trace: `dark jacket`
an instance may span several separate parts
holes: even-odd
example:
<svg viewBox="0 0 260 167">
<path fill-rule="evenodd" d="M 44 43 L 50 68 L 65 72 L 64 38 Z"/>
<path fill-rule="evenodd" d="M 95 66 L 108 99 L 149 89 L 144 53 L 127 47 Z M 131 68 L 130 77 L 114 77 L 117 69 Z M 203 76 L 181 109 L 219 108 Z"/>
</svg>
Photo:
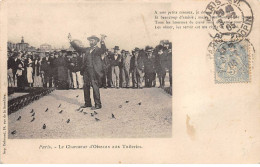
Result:
<svg viewBox="0 0 260 167">
<path fill-rule="evenodd" d="M 78 56 L 77 57 L 73 57 L 70 61 L 69 64 L 71 72 L 77 72 L 81 70 L 82 64 L 82 58 Z"/>
<path fill-rule="evenodd" d="M 135 55 L 134 57 L 133 55 L 130 61 L 130 71 L 134 70 L 136 68 L 139 70 L 144 70 L 144 60 L 143 62 L 144 58 L 143 56 L 139 54 L 137 58 L 137 62 L 136 59 Z"/>
<path fill-rule="evenodd" d="M 147 55 L 144 60 L 144 72 L 147 73 L 154 73 L 155 71 L 155 57 L 153 56 L 149 58 L 148 57 Z"/>
<path fill-rule="evenodd" d="M 167 67 L 170 71 L 172 68 L 172 52 L 167 52 L 167 61 L 168 63 Z"/>
<path fill-rule="evenodd" d="M 159 72 L 165 71 L 168 66 L 167 54 L 166 52 L 162 52 L 164 53 L 160 55 L 157 53 L 156 53 L 155 57 L 156 71 Z"/>
<path fill-rule="evenodd" d="M 115 54 L 111 54 L 110 57 L 110 62 L 111 66 L 121 66 L 121 64 L 122 58 L 120 54 L 119 53 L 116 59 L 115 58 Z"/>
<path fill-rule="evenodd" d="M 41 66 L 40 67 L 41 71 L 44 71 L 45 75 L 50 75 L 51 73 L 50 63 L 50 59 L 46 60 L 46 58 L 43 58 L 41 62 Z"/>
<path fill-rule="evenodd" d="M 95 77 L 100 78 L 103 76 L 103 65 L 101 57 L 101 54 L 105 53 L 106 49 L 106 47 L 104 43 L 101 43 L 101 47 L 100 49 L 97 45 L 95 48 L 91 53 L 91 49 L 90 47 L 86 48 L 81 47 L 77 45 L 73 40 L 70 44 L 77 52 L 82 53 L 84 52 L 85 53 L 83 56 L 83 63 L 81 69 L 81 73 L 85 73 L 86 72 L 90 73 L 93 69 Z"/>
<path fill-rule="evenodd" d="M 109 56 L 105 56 L 102 60 L 103 66 L 103 70 L 108 70 L 108 69 L 110 66 L 110 61 Z"/>
</svg>

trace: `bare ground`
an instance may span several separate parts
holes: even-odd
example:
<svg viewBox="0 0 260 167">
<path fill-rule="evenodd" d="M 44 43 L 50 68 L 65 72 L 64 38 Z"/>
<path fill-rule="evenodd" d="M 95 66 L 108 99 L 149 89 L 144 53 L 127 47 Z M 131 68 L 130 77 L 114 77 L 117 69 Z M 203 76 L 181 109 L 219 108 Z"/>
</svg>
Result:
<svg viewBox="0 0 260 167">
<path fill-rule="evenodd" d="M 8 134 L 10 139 L 31 138 L 86 138 L 90 137 L 105 138 L 112 138 L 110 137 L 122 138 L 171 137 L 172 129 L 172 97 L 159 88 L 146 88 L 142 89 L 100 89 L 103 108 L 99 110 L 95 110 L 97 114 L 93 116 L 90 115 L 95 111 L 88 108 L 84 109 L 82 112 L 75 110 L 84 104 L 83 90 L 57 90 L 10 115 L 8 120 L 9 132 Z M 35 120 L 31 122 L 33 118 L 31 111 L 33 109 L 35 113 Z M 43 124 L 47 125 L 45 129 L 43 129 Z M 17 120 L 19 116 L 21 116 L 21 120 Z M 115 118 L 112 118 L 112 113 L 114 114 Z M 16 134 L 11 134 L 14 130 Z M 99 119 L 101 121 L 97 121 L 95 118 Z M 63 113 L 59 113 L 62 109 Z M 48 108 L 47 112 L 44 111 Z M 70 119 L 69 123 L 66 122 Z"/>
</svg>

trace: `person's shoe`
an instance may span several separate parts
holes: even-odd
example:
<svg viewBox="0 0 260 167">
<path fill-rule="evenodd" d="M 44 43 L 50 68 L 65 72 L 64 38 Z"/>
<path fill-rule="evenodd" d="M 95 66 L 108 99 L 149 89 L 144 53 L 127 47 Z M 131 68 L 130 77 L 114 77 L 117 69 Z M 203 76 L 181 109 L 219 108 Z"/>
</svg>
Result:
<svg viewBox="0 0 260 167">
<path fill-rule="evenodd" d="M 99 109 L 103 108 L 102 107 L 102 105 L 94 105 L 96 106 L 92 108 L 92 110 Z"/>
<path fill-rule="evenodd" d="M 92 104 L 86 104 L 82 106 L 80 107 L 82 108 L 92 107 Z"/>
</svg>

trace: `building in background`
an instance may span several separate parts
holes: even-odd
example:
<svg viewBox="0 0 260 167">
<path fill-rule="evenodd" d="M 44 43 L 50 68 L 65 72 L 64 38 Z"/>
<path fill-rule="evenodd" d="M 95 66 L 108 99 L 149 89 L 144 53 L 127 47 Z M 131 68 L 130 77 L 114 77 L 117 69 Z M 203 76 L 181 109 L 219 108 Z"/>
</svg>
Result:
<svg viewBox="0 0 260 167">
<path fill-rule="evenodd" d="M 29 44 L 25 42 L 24 43 L 24 38 L 23 36 L 20 43 L 15 43 L 8 41 L 7 44 L 8 50 L 12 50 L 23 51 L 28 51 L 28 49 L 31 50 L 35 50 L 35 47 L 31 46 L 29 46 Z"/>
<path fill-rule="evenodd" d="M 46 51 L 51 51 L 52 49 L 51 45 L 50 45 L 46 43 L 41 45 L 40 46 L 40 50 L 45 52 Z"/>
<path fill-rule="evenodd" d="M 22 37 L 21 42 L 16 44 L 16 49 L 22 51 L 27 51 L 29 46 L 29 44 L 24 42 L 24 37 Z"/>
</svg>

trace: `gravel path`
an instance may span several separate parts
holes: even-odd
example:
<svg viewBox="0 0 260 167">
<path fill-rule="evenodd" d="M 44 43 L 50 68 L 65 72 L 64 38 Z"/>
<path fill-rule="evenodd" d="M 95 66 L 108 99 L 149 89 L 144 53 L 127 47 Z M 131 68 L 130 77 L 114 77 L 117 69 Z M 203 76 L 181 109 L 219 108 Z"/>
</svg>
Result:
<svg viewBox="0 0 260 167">
<path fill-rule="evenodd" d="M 84 103 L 83 94 L 83 90 L 56 90 L 48 95 L 10 115 L 9 116 L 9 139 L 24 138 L 75 138 L 98 137 L 136 138 L 153 137 L 171 137 L 172 129 L 172 114 L 171 107 L 172 97 L 159 88 L 145 88 L 140 90 L 134 89 L 100 89 L 103 108 L 99 110 L 83 109 L 82 112 L 76 110 Z M 116 117 L 112 119 L 112 113 Z M 44 124 L 47 125 L 45 129 L 43 128 Z M 98 112 L 94 115 L 94 111 Z M 20 120 L 16 120 L 21 116 Z M 48 108 L 48 111 L 44 111 Z"/>
</svg>

